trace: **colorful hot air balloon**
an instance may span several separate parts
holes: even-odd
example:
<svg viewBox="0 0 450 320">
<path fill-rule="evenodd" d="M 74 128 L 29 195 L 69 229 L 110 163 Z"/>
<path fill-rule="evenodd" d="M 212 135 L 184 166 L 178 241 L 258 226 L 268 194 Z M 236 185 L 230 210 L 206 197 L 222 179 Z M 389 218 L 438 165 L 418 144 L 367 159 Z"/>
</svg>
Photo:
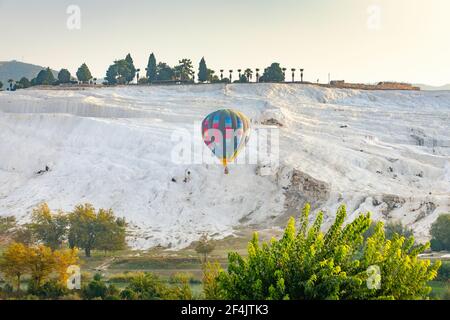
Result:
<svg viewBox="0 0 450 320">
<path fill-rule="evenodd" d="M 229 109 L 225 109 L 216 111 L 208 115 L 202 122 L 202 136 L 205 143 L 214 154 L 214 155 L 220 159 L 225 168 L 225 173 L 228 174 L 227 164 L 235 160 L 235 159 L 248 142 L 250 133 L 250 121 L 244 114 L 238 111 Z"/>
</svg>

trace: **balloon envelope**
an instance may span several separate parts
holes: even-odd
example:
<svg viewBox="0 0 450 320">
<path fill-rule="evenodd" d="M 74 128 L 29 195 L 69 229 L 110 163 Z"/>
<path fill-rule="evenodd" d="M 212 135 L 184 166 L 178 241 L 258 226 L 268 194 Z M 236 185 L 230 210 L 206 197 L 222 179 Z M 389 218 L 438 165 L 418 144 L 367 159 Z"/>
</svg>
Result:
<svg viewBox="0 0 450 320">
<path fill-rule="evenodd" d="M 229 109 L 222 109 L 214 112 L 208 115 L 202 122 L 202 136 L 205 143 L 215 156 L 219 158 L 225 167 L 237 157 L 239 153 L 245 146 L 249 140 L 250 130 L 250 121 L 244 114 L 238 111 Z"/>
</svg>

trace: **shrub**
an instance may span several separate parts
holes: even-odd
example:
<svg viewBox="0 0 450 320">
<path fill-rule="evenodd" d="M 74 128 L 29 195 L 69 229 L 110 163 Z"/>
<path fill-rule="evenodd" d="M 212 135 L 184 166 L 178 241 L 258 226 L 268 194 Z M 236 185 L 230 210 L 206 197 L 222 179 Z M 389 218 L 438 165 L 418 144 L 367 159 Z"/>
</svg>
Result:
<svg viewBox="0 0 450 320">
<path fill-rule="evenodd" d="M 321 232 L 323 213 L 319 213 L 313 225 L 309 225 L 308 221 L 310 207 L 306 206 L 301 215 L 297 232 L 294 218 L 290 220 L 282 238 L 260 245 L 256 234 L 248 246 L 248 257 L 244 258 L 237 253 L 229 253 L 227 272 L 221 271 L 216 279 L 223 298 L 230 299 L 258 300 L 267 299 L 341 299 L 345 300 L 360 299 L 418 299 L 427 298 L 431 290 L 427 283 L 435 278 L 440 265 L 439 261 L 433 264 L 428 260 L 418 260 L 418 255 L 427 249 L 428 245 L 414 246 L 414 237 L 409 239 L 396 235 L 390 240 L 386 240 L 383 224 L 378 223 L 372 236 L 365 240 L 363 236 L 371 224 L 370 214 L 361 215 L 351 222 L 344 226 L 346 215 L 345 205 L 339 208 L 334 223 L 326 233 Z M 370 272 L 379 268 L 381 276 Z"/>
</svg>

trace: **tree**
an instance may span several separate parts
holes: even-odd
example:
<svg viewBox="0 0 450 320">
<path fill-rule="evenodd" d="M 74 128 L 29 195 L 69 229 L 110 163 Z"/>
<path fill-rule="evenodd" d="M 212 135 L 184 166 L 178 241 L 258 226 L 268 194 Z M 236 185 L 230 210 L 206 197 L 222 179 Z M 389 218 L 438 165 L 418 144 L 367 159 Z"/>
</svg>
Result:
<svg viewBox="0 0 450 320">
<path fill-rule="evenodd" d="M 20 82 L 18 82 L 21 88 L 25 89 L 31 87 L 32 84 L 31 83 L 28 78 L 24 77 L 23 77 L 18 81 Z"/>
<path fill-rule="evenodd" d="M 203 234 L 200 238 L 195 247 L 196 252 L 203 256 L 203 263 L 207 263 L 207 256 L 213 251 L 215 247 L 214 243 L 210 240 L 207 234 Z"/>
<path fill-rule="evenodd" d="M 157 79 L 157 66 L 155 57 L 154 53 L 151 53 L 149 57 L 148 63 L 146 71 L 147 71 L 146 75 L 150 83 L 156 81 Z"/>
<path fill-rule="evenodd" d="M 41 70 L 38 74 L 36 78 L 36 84 L 39 85 L 52 85 L 55 81 L 55 79 L 52 72 L 51 72 L 50 68 L 46 68 L 48 69 Z"/>
<path fill-rule="evenodd" d="M 167 64 L 163 62 L 159 62 L 157 66 L 157 80 L 160 81 L 170 81 L 174 79 L 174 74 L 175 76 L 174 70 Z"/>
<path fill-rule="evenodd" d="M 105 80 L 109 83 L 107 84 L 111 85 L 117 84 L 118 71 L 118 67 L 117 64 L 112 64 L 114 65 L 110 65 L 106 73 L 106 75 Z"/>
<path fill-rule="evenodd" d="M 249 68 L 247 68 L 244 72 L 244 74 L 248 80 L 249 81 L 253 80 L 252 79 L 253 71 Z"/>
<path fill-rule="evenodd" d="M 17 291 L 20 291 L 21 278 L 28 270 L 28 250 L 26 246 L 22 244 L 18 243 L 13 243 L 9 245 L 3 254 L 0 263 L 0 272 L 4 274 L 7 279 L 11 279 L 15 283 L 17 287 Z"/>
<path fill-rule="evenodd" d="M 0 217 L 0 238 L 8 235 L 11 233 L 12 229 L 16 227 L 16 220 L 14 216 L 7 216 L 5 217 Z"/>
<path fill-rule="evenodd" d="M 60 283 L 66 285 L 69 276 L 67 272 L 68 267 L 72 265 L 77 265 L 79 261 L 78 253 L 78 249 L 74 248 L 75 249 L 69 249 L 55 250 L 53 254 L 54 258 L 54 262 L 55 264 L 54 268 L 58 275 L 58 279 Z"/>
<path fill-rule="evenodd" d="M 285 78 L 284 75 L 283 71 L 280 67 L 279 63 L 272 63 L 269 67 L 264 70 L 264 74 L 263 75 L 260 79 L 261 82 L 283 82 Z"/>
<path fill-rule="evenodd" d="M 79 205 L 75 207 L 74 211 L 69 214 L 69 236 L 68 234 L 69 246 L 72 248 L 78 247 L 84 249 L 87 257 L 91 257 L 91 250 L 94 248 L 97 228 L 95 208 L 90 204 L 83 205 Z"/>
<path fill-rule="evenodd" d="M 46 203 L 44 203 L 33 209 L 32 218 L 32 223 L 29 225 L 32 231 L 35 239 L 54 250 L 60 247 L 66 238 L 67 228 L 68 224 L 68 220 L 66 216 L 61 212 L 53 214 Z"/>
<path fill-rule="evenodd" d="M 71 248 L 78 247 L 84 249 L 87 257 L 91 257 L 91 250 L 95 249 L 106 250 L 118 250 L 124 248 L 126 244 L 125 237 L 126 224 L 124 219 L 116 219 L 112 210 L 108 210 L 100 209 L 97 214 L 94 207 L 89 204 L 76 206 L 73 212 L 69 214 L 69 236 L 68 234 L 69 245 Z"/>
<path fill-rule="evenodd" d="M 125 76 L 126 82 L 129 83 L 133 81 L 136 75 L 137 70 L 136 69 L 134 65 L 134 62 L 130 54 L 128 54 L 125 59 L 125 63 L 126 62 L 128 67 L 128 71 L 126 75 Z"/>
<path fill-rule="evenodd" d="M 431 242 L 431 248 L 436 251 L 450 250 L 450 214 L 444 214 L 439 216 L 437 220 L 432 224 L 430 232 L 432 237 Z"/>
<path fill-rule="evenodd" d="M 87 83 L 93 78 L 89 69 L 85 62 L 79 68 L 76 73 L 76 75 L 79 81 L 83 83 Z"/>
<path fill-rule="evenodd" d="M 96 249 L 106 251 L 111 251 L 124 249 L 126 246 L 126 223 L 124 219 L 120 218 L 116 219 L 112 210 L 110 209 L 108 210 L 100 209 L 97 215 L 97 221 L 98 225 L 97 230 L 97 236 L 95 246 Z"/>
<path fill-rule="evenodd" d="M 54 270 L 55 266 L 55 258 L 51 249 L 43 245 L 39 245 L 37 246 L 28 248 L 28 255 L 27 259 L 28 263 L 28 267 L 31 275 L 31 288 L 35 289 L 40 287 L 43 283 L 49 276 Z"/>
<path fill-rule="evenodd" d="M 3 84 L 0 80 L 0 89 L 2 89 L 3 88 Z"/>
<path fill-rule="evenodd" d="M 216 74 L 215 76 L 215 71 L 211 69 L 207 69 L 207 74 L 208 74 L 207 78 L 210 83 L 215 83 L 220 82 L 219 78 Z"/>
<path fill-rule="evenodd" d="M 182 81 L 190 81 L 194 75 L 193 65 L 191 60 L 186 58 L 179 61 L 179 65 L 175 66 L 174 70 L 176 75 L 179 76 L 179 80 Z"/>
<path fill-rule="evenodd" d="M 208 69 L 204 58 L 203 56 L 199 64 L 199 69 L 198 78 L 199 82 L 204 82 L 208 81 Z"/>
<path fill-rule="evenodd" d="M 58 74 L 58 79 L 59 83 L 70 83 L 71 79 L 71 75 L 69 71 L 66 69 L 61 69 L 59 73 Z"/>
<path fill-rule="evenodd" d="M 386 240 L 383 223 L 378 223 L 374 234 L 365 241 L 363 235 L 371 224 L 370 213 L 359 216 L 353 221 L 344 226 L 346 215 L 345 206 L 341 206 L 337 212 L 334 224 L 324 234 L 321 230 L 324 213 L 319 212 L 313 224 L 309 225 L 309 215 L 310 207 L 306 206 L 301 214 L 297 231 L 295 225 L 295 221 L 292 217 L 281 239 L 260 245 L 257 234 L 253 238 L 248 247 L 248 257 L 244 258 L 237 253 L 230 253 L 228 260 L 228 272 L 222 271 L 217 278 L 222 297 L 228 299 L 301 299 L 340 299 L 344 300 L 379 299 L 422 299 L 427 297 L 431 290 L 427 283 L 435 278 L 440 265 L 439 260 L 432 265 L 429 260 L 418 259 L 418 255 L 426 250 L 428 245 L 413 247 L 414 238 L 406 239 L 397 235 L 391 240 Z M 382 277 L 377 273 L 378 268 Z"/>
<path fill-rule="evenodd" d="M 386 239 L 391 240 L 394 238 L 395 234 L 402 236 L 406 238 L 409 238 L 413 236 L 413 231 L 412 229 L 405 226 L 400 222 L 388 222 L 385 227 L 385 233 Z"/>
</svg>

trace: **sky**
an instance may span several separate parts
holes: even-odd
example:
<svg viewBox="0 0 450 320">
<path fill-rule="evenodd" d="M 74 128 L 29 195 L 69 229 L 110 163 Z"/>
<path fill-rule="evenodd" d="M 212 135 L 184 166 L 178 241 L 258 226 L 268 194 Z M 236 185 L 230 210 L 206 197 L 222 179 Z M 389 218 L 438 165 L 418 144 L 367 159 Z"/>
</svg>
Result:
<svg viewBox="0 0 450 320">
<path fill-rule="evenodd" d="M 442 85 L 450 82 L 450 1 L 446 0 L 228 0 L 89 0 L 21 0 L 0 0 L 0 61 L 17 60 L 50 67 L 57 70 L 67 67 L 73 75 L 83 62 L 87 63 L 94 76 L 103 78 L 109 65 L 131 53 L 137 68 L 146 68 L 149 53 L 154 52 L 157 60 L 173 65 L 183 58 L 191 58 L 197 70 L 199 60 L 204 56 L 209 68 L 216 70 L 225 69 L 265 68 L 275 61 L 287 68 L 305 68 L 305 80 L 327 82 L 328 78 L 353 82 L 401 81 L 434 85 Z"/>
</svg>

